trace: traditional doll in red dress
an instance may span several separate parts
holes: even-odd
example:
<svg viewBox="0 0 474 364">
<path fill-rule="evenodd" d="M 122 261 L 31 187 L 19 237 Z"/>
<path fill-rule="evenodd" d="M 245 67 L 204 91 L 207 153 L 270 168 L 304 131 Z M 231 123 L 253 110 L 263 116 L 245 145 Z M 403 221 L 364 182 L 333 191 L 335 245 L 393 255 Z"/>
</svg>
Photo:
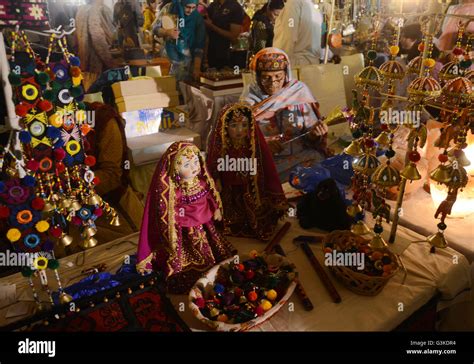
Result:
<svg viewBox="0 0 474 364">
<path fill-rule="evenodd" d="M 153 269 L 164 272 L 166 278 L 168 290 L 173 293 L 186 293 L 200 276 L 205 271 L 234 253 L 232 246 L 216 231 L 213 220 L 222 220 L 222 203 L 213 181 L 209 175 L 199 150 L 194 144 L 187 142 L 175 142 L 168 149 L 161 159 L 155 172 L 148 194 L 140 235 L 137 257 L 137 272 L 149 272 Z"/>
<path fill-rule="evenodd" d="M 231 235 L 257 238 L 263 240 L 270 239 L 280 218 L 285 215 L 288 207 L 270 151 L 260 130 L 254 118 L 250 107 L 242 104 L 229 104 L 222 110 L 209 139 L 207 155 L 207 165 L 221 195 L 224 208 L 224 222 L 225 232 Z"/>
</svg>

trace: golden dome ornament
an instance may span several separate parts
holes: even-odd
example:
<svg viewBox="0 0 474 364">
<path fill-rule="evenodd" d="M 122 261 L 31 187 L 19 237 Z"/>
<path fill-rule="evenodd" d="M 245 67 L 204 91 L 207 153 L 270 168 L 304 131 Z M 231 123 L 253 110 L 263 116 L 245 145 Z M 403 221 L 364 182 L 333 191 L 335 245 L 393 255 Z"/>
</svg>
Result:
<svg viewBox="0 0 474 364">
<path fill-rule="evenodd" d="M 405 70 L 404 68 L 398 61 L 394 60 L 389 60 L 385 62 L 380 66 L 380 71 L 382 75 L 386 78 L 400 80 L 404 78 L 405 76 Z"/>
<path fill-rule="evenodd" d="M 455 60 L 453 61 L 447 62 L 441 69 L 438 74 L 438 76 L 439 80 L 443 82 L 447 82 L 460 76 L 460 69 L 459 60 Z"/>
<path fill-rule="evenodd" d="M 407 92 L 410 97 L 423 97 L 421 98 L 430 97 L 437 97 L 441 95 L 441 87 L 436 79 L 431 76 L 420 76 L 413 80 L 409 85 L 407 89 Z"/>
<path fill-rule="evenodd" d="M 419 74 L 421 69 L 422 63 L 422 56 L 418 56 L 414 58 L 408 63 L 407 68 L 408 73 Z"/>
<path fill-rule="evenodd" d="M 367 175 L 371 175 L 379 165 L 381 163 L 380 162 L 377 157 L 373 154 L 369 153 L 366 153 L 358 157 L 355 157 L 352 163 L 352 166 L 354 170 L 363 174 Z"/>
<path fill-rule="evenodd" d="M 372 175 L 372 179 L 373 183 L 379 186 L 384 187 L 389 187 L 398 186 L 401 180 L 399 171 L 388 163 L 385 164 L 378 167 Z"/>
<path fill-rule="evenodd" d="M 465 102 L 469 101 L 472 97 L 473 93 L 472 92 L 473 85 L 471 81 L 467 78 L 463 77 L 457 77 L 452 79 L 445 84 L 441 92 L 444 97 L 446 97 L 448 102 L 457 104 L 461 102 Z"/>
<path fill-rule="evenodd" d="M 383 83 L 383 76 L 380 70 L 373 66 L 367 66 L 360 71 L 355 77 L 355 81 L 356 85 L 363 86 L 367 86 L 371 87 L 378 88 L 382 87 Z"/>
</svg>

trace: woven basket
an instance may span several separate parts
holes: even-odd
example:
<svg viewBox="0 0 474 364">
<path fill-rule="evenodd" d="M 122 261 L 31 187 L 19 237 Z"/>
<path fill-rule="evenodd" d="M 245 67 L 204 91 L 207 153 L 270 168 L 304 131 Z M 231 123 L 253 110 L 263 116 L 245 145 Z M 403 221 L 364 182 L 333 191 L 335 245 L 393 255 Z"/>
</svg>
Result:
<svg viewBox="0 0 474 364">
<path fill-rule="evenodd" d="M 348 289 L 357 294 L 370 296 L 374 296 L 380 293 L 390 278 L 397 274 L 397 273 L 400 268 L 399 259 L 388 249 L 380 250 L 384 253 L 388 253 L 392 261 L 395 266 L 390 275 L 384 277 L 380 276 L 371 276 L 354 270 L 348 267 L 342 266 L 328 266 L 329 269 Z M 337 245 L 347 246 L 354 243 L 359 244 L 369 242 L 365 239 L 349 231 L 334 231 L 327 235 L 326 235 L 323 241 L 323 250 L 327 242 Z"/>
</svg>

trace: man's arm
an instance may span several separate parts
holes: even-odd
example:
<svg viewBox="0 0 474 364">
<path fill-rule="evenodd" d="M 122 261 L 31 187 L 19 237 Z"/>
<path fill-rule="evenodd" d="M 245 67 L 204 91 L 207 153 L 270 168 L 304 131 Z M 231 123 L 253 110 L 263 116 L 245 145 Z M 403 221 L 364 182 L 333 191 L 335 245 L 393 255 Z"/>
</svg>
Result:
<svg viewBox="0 0 474 364">
<path fill-rule="evenodd" d="M 228 31 L 221 28 L 213 24 L 212 20 L 208 18 L 207 17 L 204 21 L 206 25 L 207 28 L 228 39 L 233 42 L 237 40 L 241 32 L 241 25 L 237 24 L 230 24 L 230 30 Z"/>
</svg>

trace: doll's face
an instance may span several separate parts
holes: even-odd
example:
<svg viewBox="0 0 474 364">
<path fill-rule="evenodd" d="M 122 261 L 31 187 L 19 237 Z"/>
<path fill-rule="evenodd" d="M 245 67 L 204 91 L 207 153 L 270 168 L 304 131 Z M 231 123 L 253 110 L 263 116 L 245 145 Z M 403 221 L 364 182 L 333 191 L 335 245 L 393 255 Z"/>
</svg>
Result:
<svg viewBox="0 0 474 364">
<path fill-rule="evenodd" d="M 190 155 L 183 155 L 180 159 L 177 165 L 177 171 L 180 177 L 184 180 L 189 180 L 200 174 L 201 169 L 200 162 L 198 157 L 195 153 Z"/>
<path fill-rule="evenodd" d="M 280 71 L 262 71 L 260 75 L 259 80 L 260 86 L 265 93 L 270 96 L 275 94 L 280 91 L 283 87 L 285 83 L 286 75 L 286 71 L 282 70 Z"/>
<path fill-rule="evenodd" d="M 248 137 L 249 121 L 247 117 L 242 115 L 238 117 L 235 117 L 228 123 L 227 127 L 227 131 L 232 144 L 237 145 L 241 144 Z"/>
</svg>

